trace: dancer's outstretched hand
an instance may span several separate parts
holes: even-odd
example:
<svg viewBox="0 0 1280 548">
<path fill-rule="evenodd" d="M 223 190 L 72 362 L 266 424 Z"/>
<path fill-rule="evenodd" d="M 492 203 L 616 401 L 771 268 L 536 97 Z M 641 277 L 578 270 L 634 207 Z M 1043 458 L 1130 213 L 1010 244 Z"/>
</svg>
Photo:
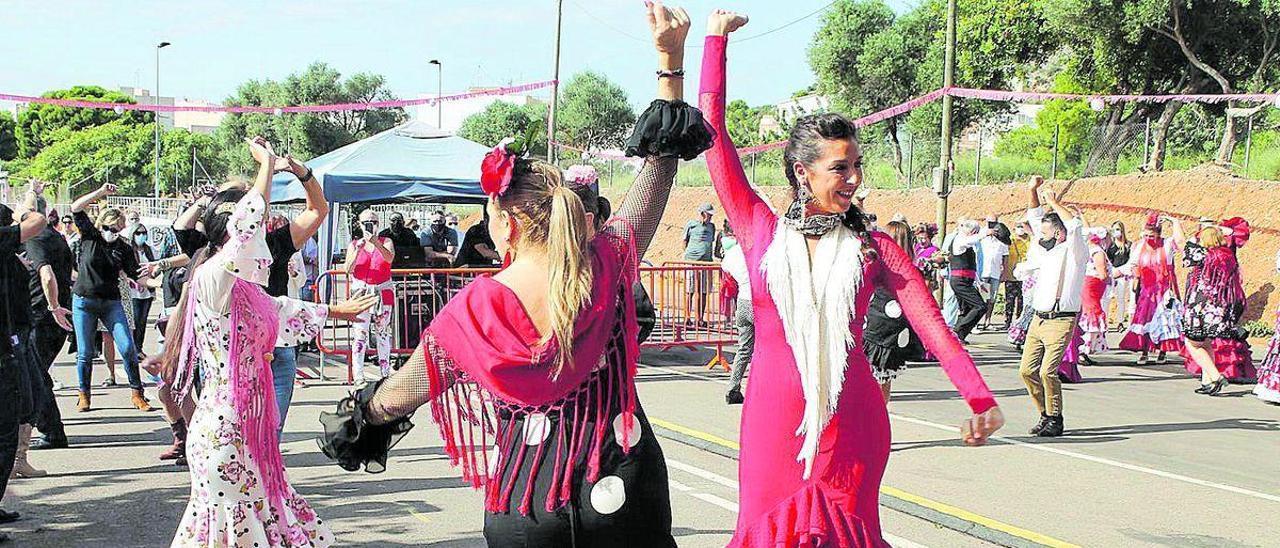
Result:
<svg viewBox="0 0 1280 548">
<path fill-rule="evenodd" d="M 366 311 L 376 304 L 381 297 L 380 292 L 374 292 L 374 293 L 349 299 L 329 307 L 329 315 L 331 318 L 344 320 L 352 320 L 362 313 Z"/>
<path fill-rule="evenodd" d="M 649 25 L 657 50 L 662 53 L 674 53 L 683 52 L 686 38 L 690 27 L 690 18 L 684 8 L 670 8 L 663 6 L 662 1 L 646 2 Z"/>
<path fill-rule="evenodd" d="M 997 406 L 966 420 L 962 425 L 962 438 L 965 444 L 971 446 L 980 446 L 985 444 L 990 435 L 998 430 L 1006 423 L 1002 411 Z"/>
<path fill-rule="evenodd" d="M 708 18 L 707 34 L 713 36 L 726 36 L 747 24 L 749 20 L 747 16 L 723 9 L 716 9 Z"/>
</svg>

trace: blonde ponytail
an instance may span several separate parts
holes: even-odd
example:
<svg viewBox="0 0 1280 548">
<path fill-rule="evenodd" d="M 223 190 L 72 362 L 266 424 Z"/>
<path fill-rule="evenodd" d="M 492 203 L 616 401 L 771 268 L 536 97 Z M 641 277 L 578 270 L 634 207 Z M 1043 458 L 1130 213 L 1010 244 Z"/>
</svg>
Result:
<svg viewBox="0 0 1280 548">
<path fill-rule="evenodd" d="M 554 184 L 550 186 L 551 202 L 547 236 L 547 248 L 549 283 L 548 304 L 551 318 L 552 334 L 560 343 L 560 351 L 552 372 L 553 378 L 558 377 L 571 359 L 575 325 L 578 314 L 590 299 L 593 277 L 590 260 L 585 251 L 588 228 L 584 206 L 578 196 L 564 184 Z"/>
</svg>

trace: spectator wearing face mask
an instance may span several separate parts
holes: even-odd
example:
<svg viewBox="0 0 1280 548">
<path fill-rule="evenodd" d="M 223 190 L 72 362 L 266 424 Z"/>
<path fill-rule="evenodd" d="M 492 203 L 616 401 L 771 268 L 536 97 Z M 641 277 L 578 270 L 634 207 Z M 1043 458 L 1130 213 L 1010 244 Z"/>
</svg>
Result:
<svg viewBox="0 0 1280 548">
<path fill-rule="evenodd" d="M 979 271 L 980 281 L 988 304 L 983 322 L 984 328 L 989 329 L 992 315 L 1004 272 L 1004 265 L 1009 254 L 1010 234 L 1008 228 L 1004 225 L 994 216 L 987 216 L 984 227 L 991 232 L 981 240 L 981 259 Z"/>
<path fill-rule="evenodd" d="M 428 266 L 432 268 L 446 268 L 452 263 L 454 254 L 458 248 L 458 242 L 454 237 L 454 233 L 447 226 L 444 214 L 440 212 L 434 212 L 430 217 L 428 226 L 419 239 L 419 243 L 425 254 Z"/>
<path fill-rule="evenodd" d="M 459 218 L 455 213 L 449 212 L 445 214 L 446 224 L 452 235 L 452 239 L 455 244 L 455 249 L 454 254 L 457 255 L 457 247 L 462 240 L 462 234 L 459 228 Z"/>
<path fill-rule="evenodd" d="M 428 262 L 419 243 L 419 237 L 407 224 L 403 214 L 396 212 L 391 214 L 389 218 L 390 226 L 379 233 L 380 237 L 389 239 L 393 244 L 395 255 L 392 264 L 393 269 L 401 269 L 424 268 L 428 266 Z"/>
<path fill-rule="evenodd" d="M 120 281 L 122 276 L 137 281 L 141 276 L 135 249 L 120 237 L 126 226 L 126 218 L 119 209 L 104 207 L 94 222 L 85 211 L 88 206 L 116 192 L 115 185 L 105 184 L 100 188 L 76 200 L 71 207 L 73 218 L 81 236 L 81 243 L 77 269 L 78 277 L 73 288 L 72 311 L 77 343 L 77 367 L 79 375 L 79 411 L 84 412 L 91 410 L 93 332 L 100 322 L 108 328 L 121 355 L 132 392 L 131 405 L 144 412 L 153 410 L 145 396 L 139 369 L 139 359 L 134 337 L 123 307 Z"/>
<path fill-rule="evenodd" d="M 148 284 L 142 283 L 129 285 L 130 297 L 134 320 L 134 341 L 140 353 L 145 356 L 145 344 L 148 320 L 154 298 L 154 292 Z M 150 244 L 148 232 L 146 226 L 140 223 L 138 217 L 132 217 L 132 224 L 127 226 L 125 232 L 130 234 L 131 245 L 135 253 L 136 260 L 140 265 L 155 262 L 154 252 Z"/>
</svg>

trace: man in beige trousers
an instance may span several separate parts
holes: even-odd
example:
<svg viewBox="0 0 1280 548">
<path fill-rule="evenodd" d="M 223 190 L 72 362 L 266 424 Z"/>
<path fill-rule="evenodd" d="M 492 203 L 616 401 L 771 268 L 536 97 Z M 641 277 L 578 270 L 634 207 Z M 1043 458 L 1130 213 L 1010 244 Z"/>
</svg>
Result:
<svg viewBox="0 0 1280 548">
<path fill-rule="evenodd" d="M 1027 220 L 1033 229 L 1035 241 L 1028 258 L 1036 272 L 1036 284 L 1031 295 L 1026 296 L 1032 304 L 1034 315 L 1024 346 L 1019 373 L 1042 416 L 1030 433 L 1042 437 L 1057 437 L 1064 432 L 1061 383 L 1057 372 L 1073 333 L 1081 306 L 1082 291 L 1088 258 L 1087 245 L 1083 235 L 1083 222 L 1061 204 L 1060 197 L 1051 189 L 1045 188 L 1043 177 L 1035 176 L 1031 180 Z M 1052 211 L 1047 213 L 1042 205 L 1042 194 Z"/>
</svg>

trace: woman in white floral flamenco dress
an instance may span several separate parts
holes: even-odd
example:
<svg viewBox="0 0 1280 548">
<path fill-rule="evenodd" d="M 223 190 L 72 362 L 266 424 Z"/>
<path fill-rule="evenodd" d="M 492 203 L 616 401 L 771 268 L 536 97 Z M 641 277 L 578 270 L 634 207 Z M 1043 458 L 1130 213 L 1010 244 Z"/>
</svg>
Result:
<svg viewBox="0 0 1280 548">
<path fill-rule="evenodd" d="M 248 145 L 260 167 L 253 188 L 224 190 L 213 199 L 202 221 L 211 244 L 195 255 L 187 287 L 166 337 L 164 369 L 180 402 L 195 385 L 199 394 L 186 445 L 192 481 L 191 498 L 171 545 L 175 547 L 201 546 L 324 547 L 333 544 L 333 535 L 305 500 L 288 484 L 278 446 L 277 412 L 269 363 L 273 347 L 314 338 L 329 317 L 349 320 L 372 304 L 372 299 L 349 301 L 330 307 L 287 298 L 270 298 L 264 290 L 272 257 L 264 239 L 271 174 L 287 165 L 287 160 L 276 158 L 267 142 L 259 138 Z"/>
</svg>

